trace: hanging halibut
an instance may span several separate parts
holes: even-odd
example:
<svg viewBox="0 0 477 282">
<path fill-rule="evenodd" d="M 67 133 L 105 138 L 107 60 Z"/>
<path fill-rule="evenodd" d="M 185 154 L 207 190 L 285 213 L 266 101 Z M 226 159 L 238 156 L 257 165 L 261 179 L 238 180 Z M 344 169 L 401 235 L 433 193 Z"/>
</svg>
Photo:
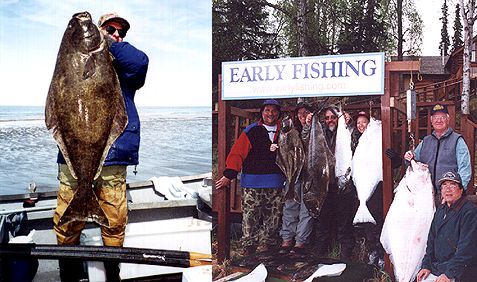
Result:
<svg viewBox="0 0 477 282">
<path fill-rule="evenodd" d="M 295 128 L 291 119 L 288 116 L 283 119 L 278 142 L 278 150 L 276 163 L 283 172 L 287 179 L 288 185 L 288 189 L 284 199 L 296 199 L 299 203 L 299 200 L 295 192 L 294 186 L 301 173 L 305 160 L 305 154 L 303 144 L 300 136 L 300 132 Z"/>
<path fill-rule="evenodd" d="M 330 171 L 333 169 L 334 157 L 327 144 L 322 127 L 319 121 L 319 114 L 315 113 L 312 119 L 312 123 L 309 135 L 306 154 L 306 179 L 303 192 L 303 201 L 311 216 L 315 218 L 319 216 L 323 204 L 328 191 L 328 187 L 330 179 Z"/>
<path fill-rule="evenodd" d="M 335 155 L 336 162 L 335 163 L 335 175 L 337 179 L 338 188 L 341 192 L 351 185 L 351 171 L 352 161 L 351 138 L 351 132 L 346 123 L 344 114 L 340 111 L 337 116 L 339 116 L 336 136 Z"/>
<path fill-rule="evenodd" d="M 434 205 L 433 186 L 429 170 L 426 164 L 420 163 L 413 160 L 408 168 L 405 175 L 395 190 L 395 196 L 385 219 L 380 240 L 384 249 L 390 256 L 391 261 L 394 267 L 394 272 L 396 277 L 396 281 L 403 282 L 414 281 L 419 270 L 425 253 L 428 235 L 435 209 Z"/>
<path fill-rule="evenodd" d="M 367 208 L 366 203 L 373 193 L 376 187 L 383 177 L 382 158 L 382 142 L 381 121 L 371 118 L 370 122 L 360 138 L 359 142 L 352 160 L 352 166 L 351 170 L 354 184 L 355 184 L 359 201 L 359 206 L 353 221 L 354 224 L 368 222 L 375 224 L 377 223 Z"/>
<path fill-rule="evenodd" d="M 88 12 L 76 13 L 69 22 L 63 37 L 58 54 L 55 68 L 47 97 L 45 113 L 46 126 L 53 135 L 65 159 L 71 173 L 78 182 L 78 186 L 72 199 L 60 220 L 60 224 L 75 220 L 83 221 L 91 219 L 102 225 L 109 226 L 108 220 L 100 207 L 92 187 L 94 179 L 99 175 L 105 158 L 112 144 L 123 131 L 127 123 L 127 116 L 118 78 L 112 64 L 112 58 L 102 34 L 93 22 Z"/>
</svg>

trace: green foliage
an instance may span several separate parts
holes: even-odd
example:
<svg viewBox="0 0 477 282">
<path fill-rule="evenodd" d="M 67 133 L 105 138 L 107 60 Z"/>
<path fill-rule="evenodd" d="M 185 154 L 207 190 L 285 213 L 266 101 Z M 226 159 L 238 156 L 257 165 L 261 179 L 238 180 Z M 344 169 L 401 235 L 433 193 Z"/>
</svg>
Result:
<svg viewBox="0 0 477 282">
<path fill-rule="evenodd" d="M 422 32 L 423 26 L 423 21 L 414 4 L 414 0 L 382 0 L 383 6 L 382 12 L 390 27 L 389 28 L 388 33 L 391 37 L 391 46 L 393 53 L 397 53 L 398 45 L 402 44 L 402 55 L 416 56 L 421 54 L 421 48 L 423 40 Z M 399 37 L 398 18 L 398 3 L 402 4 L 401 9 L 402 15 L 402 29 L 401 33 L 403 42 L 398 42 Z"/>
<path fill-rule="evenodd" d="M 457 49 L 463 46 L 463 39 L 462 32 L 463 28 L 461 20 L 460 11 L 460 6 L 458 2 L 456 5 L 455 13 L 454 28 L 453 26 L 454 31 L 454 35 L 452 39 L 453 42 L 451 52 L 453 52 Z"/>
<path fill-rule="evenodd" d="M 439 44 L 439 49 L 441 52 L 441 54 L 445 56 L 448 55 L 448 50 L 450 46 L 450 44 L 449 35 L 447 30 L 448 18 L 448 9 L 447 2 L 448 1 L 444 0 L 444 3 L 441 9 L 442 11 L 442 17 L 439 19 L 442 21 L 441 36 L 441 40 Z"/>
<path fill-rule="evenodd" d="M 265 1 L 245 0 L 213 0 L 212 7 L 212 18 L 213 30 L 212 35 L 213 79 L 214 85 L 221 68 L 221 62 L 226 61 L 248 60 L 272 58 L 277 58 L 280 49 L 277 39 L 277 33 L 274 29 L 274 27 L 269 21 L 269 10 L 265 5 Z"/>
<path fill-rule="evenodd" d="M 383 51 L 387 50 L 390 45 L 389 34 L 387 33 L 388 25 L 382 12 L 380 1 L 372 0 L 349 0 L 348 5 L 347 12 L 344 16 L 343 20 L 343 24 L 338 41 L 337 46 L 339 53 L 349 53 L 370 52 Z"/>
</svg>

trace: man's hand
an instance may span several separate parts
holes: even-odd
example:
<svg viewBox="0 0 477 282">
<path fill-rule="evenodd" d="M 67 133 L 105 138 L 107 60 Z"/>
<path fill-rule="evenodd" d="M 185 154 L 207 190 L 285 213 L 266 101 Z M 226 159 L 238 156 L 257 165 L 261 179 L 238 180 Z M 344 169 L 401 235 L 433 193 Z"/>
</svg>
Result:
<svg viewBox="0 0 477 282">
<path fill-rule="evenodd" d="M 351 121 L 351 117 L 349 113 L 347 112 L 343 112 L 344 117 L 345 121 L 345 124 L 348 125 L 349 125 L 350 121 Z"/>
<path fill-rule="evenodd" d="M 422 269 L 418 272 L 417 277 L 417 282 L 419 282 L 427 278 L 431 272 L 430 270 L 426 269 Z"/>
<path fill-rule="evenodd" d="M 414 157 L 414 153 L 411 151 L 407 151 L 404 155 L 404 159 L 408 161 L 411 161 Z"/>
<path fill-rule="evenodd" d="M 221 189 L 221 188 L 229 186 L 231 182 L 231 180 L 224 176 L 223 176 L 218 180 L 216 181 L 215 186 L 216 189 Z"/>
<path fill-rule="evenodd" d="M 452 280 L 448 278 L 445 274 L 441 274 L 440 277 L 439 275 L 435 281 L 436 282 L 449 282 Z"/>
<path fill-rule="evenodd" d="M 278 149 L 278 144 L 271 144 L 270 149 L 270 151 L 274 152 L 275 151 Z"/>
<path fill-rule="evenodd" d="M 313 116 L 313 113 L 309 113 L 306 117 L 305 123 L 308 125 L 311 125 L 312 120 Z"/>
</svg>

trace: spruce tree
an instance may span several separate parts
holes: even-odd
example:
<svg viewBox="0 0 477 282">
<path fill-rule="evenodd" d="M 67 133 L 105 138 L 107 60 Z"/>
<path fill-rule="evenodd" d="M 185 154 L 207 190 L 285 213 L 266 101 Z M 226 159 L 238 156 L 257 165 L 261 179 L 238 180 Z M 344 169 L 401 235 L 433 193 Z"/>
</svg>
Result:
<svg viewBox="0 0 477 282">
<path fill-rule="evenodd" d="M 454 26 L 454 35 L 452 39 L 453 42 L 452 47 L 451 53 L 455 51 L 457 49 L 463 46 L 462 30 L 463 28 L 461 20 L 460 11 L 460 6 L 458 2 L 456 5 L 455 15 Z"/>
<path fill-rule="evenodd" d="M 447 54 L 448 56 L 448 51 L 450 44 L 449 37 L 447 29 L 448 19 L 448 7 L 446 2 L 448 1 L 444 0 L 444 3 L 441 9 L 442 11 L 442 16 L 440 19 L 442 22 L 441 36 L 441 40 L 439 45 L 439 49 L 442 55 L 446 56 Z"/>
</svg>

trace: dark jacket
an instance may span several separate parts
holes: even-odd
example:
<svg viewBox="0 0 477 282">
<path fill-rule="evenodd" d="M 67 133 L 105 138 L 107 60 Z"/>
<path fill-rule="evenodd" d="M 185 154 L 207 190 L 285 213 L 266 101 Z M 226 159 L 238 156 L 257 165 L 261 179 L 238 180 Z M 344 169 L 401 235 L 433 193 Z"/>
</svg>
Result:
<svg viewBox="0 0 477 282">
<path fill-rule="evenodd" d="M 134 102 L 135 92 L 144 85 L 149 61 L 147 55 L 130 44 L 126 42 L 113 42 L 109 50 L 114 58 L 113 64 L 119 79 L 128 119 L 128 123 L 126 129 L 116 140 L 112 145 L 104 162 L 104 166 L 117 165 L 137 165 L 139 159 L 140 125 L 139 116 Z M 56 162 L 64 164 L 66 163 L 60 151 Z"/>
<path fill-rule="evenodd" d="M 426 252 L 422 264 L 422 268 L 431 270 L 431 273 L 438 276 L 444 273 L 449 279 L 462 278 L 464 273 L 468 278 L 476 274 L 469 275 L 471 271 L 477 272 L 477 207 L 464 196 L 450 207 L 444 204 L 439 207 L 434 215 L 428 236 Z"/>
<path fill-rule="evenodd" d="M 268 132 L 261 122 L 255 122 L 247 127 L 241 134 L 234 144 L 226 160 L 226 168 L 223 173 L 225 177 L 232 179 L 236 178 L 239 171 L 242 171 L 241 178 L 241 186 L 247 188 L 284 188 L 285 177 L 280 169 L 276 164 L 276 157 L 277 151 L 270 151 L 270 147 L 272 143 L 269 138 Z M 277 143 L 280 129 L 280 123 L 278 123 L 273 143 Z"/>
</svg>

